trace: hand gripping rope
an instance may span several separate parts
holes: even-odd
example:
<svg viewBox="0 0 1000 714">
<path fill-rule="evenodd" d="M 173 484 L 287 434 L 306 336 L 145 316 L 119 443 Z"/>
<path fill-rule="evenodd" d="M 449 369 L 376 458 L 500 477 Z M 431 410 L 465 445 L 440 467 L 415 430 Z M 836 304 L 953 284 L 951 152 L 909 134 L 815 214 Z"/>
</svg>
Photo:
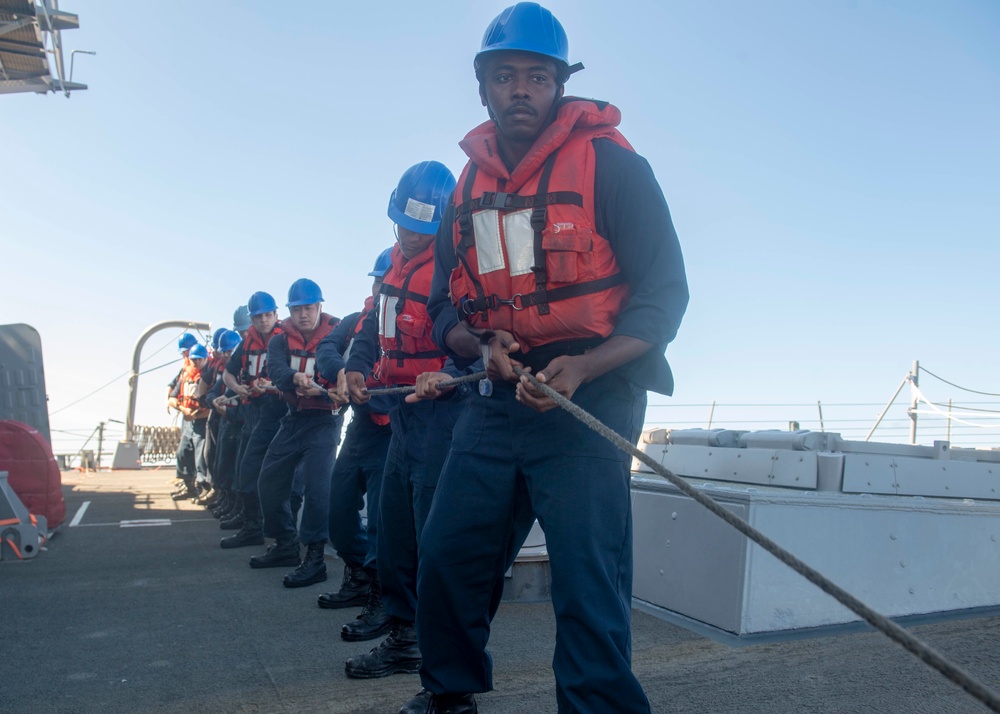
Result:
<svg viewBox="0 0 1000 714">
<path fill-rule="evenodd" d="M 1000 695 L 975 678 L 959 666 L 951 662 L 936 650 L 870 607 L 780 546 L 768 537 L 666 468 L 584 410 L 521 368 L 514 366 L 514 371 L 589 428 L 648 466 L 686 495 L 717 516 L 860 617 L 874 628 L 899 644 L 929 666 L 940 673 L 995 712 L 1000 712 Z M 480 380 L 488 377 L 484 371 L 437 384 L 439 389 L 446 389 L 462 383 Z M 369 390 L 369 394 L 404 394 L 414 392 L 415 386 Z"/>
</svg>

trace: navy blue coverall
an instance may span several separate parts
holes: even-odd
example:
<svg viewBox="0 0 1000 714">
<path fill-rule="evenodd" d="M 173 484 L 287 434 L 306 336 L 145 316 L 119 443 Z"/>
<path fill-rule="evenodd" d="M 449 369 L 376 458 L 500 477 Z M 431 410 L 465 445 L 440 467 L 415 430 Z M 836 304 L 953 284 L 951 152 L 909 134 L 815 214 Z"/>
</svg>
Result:
<svg viewBox="0 0 1000 714">
<path fill-rule="evenodd" d="M 239 492 L 256 496 L 261 467 L 268 448 L 279 428 L 280 419 L 287 413 L 287 406 L 277 394 L 266 393 L 255 397 L 246 405 L 241 405 L 240 409 L 244 414 L 244 419 L 241 437 L 241 452 L 238 456 L 238 467 L 233 488 Z M 240 379 L 243 369 L 243 344 L 241 343 L 234 351 L 225 370 Z"/>
<path fill-rule="evenodd" d="M 379 505 L 377 543 L 377 566 L 385 611 L 396 619 L 410 623 L 415 621 L 417 606 L 416 585 L 418 546 L 451 441 L 452 430 L 463 410 L 465 398 L 472 390 L 467 383 L 439 398 L 413 404 L 405 403 L 401 396 L 389 411 L 392 431 L 383 475 Z M 369 375 L 378 353 L 378 309 L 373 309 L 367 315 L 354 341 L 346 370 Z M 441 371 L 457 376 L 465 373 L 449 361 Z"/>
<path fill-rule="evenodd" d="M 268 448 L 261 467 L 258 489 L 264 521 L 264 535 L 282 542 L 296 540 L 296 527 L 290 500 L 295 489 L 296 469 L 300 469 L 303 488 L 302 514 L 297 536 L 305 545 L 328 541 L 328 512 L 330 483 L 337 447 L 340 441 L 343 418 L 337 409 L 299 409 L 290 406 Z M 268 342 L 268 376 L 279 391 L 294 395 L 295 387 L 293 379 L 296 372 L 290 366 L 286 336 L 280 333 Z"/>
<path fill-rule="evenodd" d="M 374 396 L 366 405 L 352 405 L 353 416 L 345 431 L 345 436 L 335 462 L 330 490 L 329 509 L 329 532 L 331 545 L 335 548 L 339 557 L 352 568 L 362 567 L 371 573 L 377 570 L 377 528 L 382 478 L 392 432 L 390 425 L 377 423 L 373 417 L 384 415 L 393 402 L 387 397 Z M 322 374 L 335 374 L 344 367 L 343 356 L 354 335 L 361 313 L 355 313 L 346 317 L 317 347 L 317 366 Z M 362 528 L 360 512 L 367 494 L 367 524 Z"/>
</svg>

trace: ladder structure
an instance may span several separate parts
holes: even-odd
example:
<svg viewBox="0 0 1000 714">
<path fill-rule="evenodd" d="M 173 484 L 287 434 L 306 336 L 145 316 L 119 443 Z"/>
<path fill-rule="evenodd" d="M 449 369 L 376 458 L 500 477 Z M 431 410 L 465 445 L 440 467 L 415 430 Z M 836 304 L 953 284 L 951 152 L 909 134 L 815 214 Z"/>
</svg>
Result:
<svg viewBox="0 0 1000 714">
<path fill-rule="evenodd" d="M 72 82 L 72 53 L 70 77 L 65 72 L 65 56 L 62 45 L 61 31 L 80 28 L 77 15 L 60 10 L 57 0 L 0 0 L 0 94 L 31 92 L 42 94 L 59 91 L 69 98 L 71 91 L 87 89 L 87 85 Z"/>
</svg>

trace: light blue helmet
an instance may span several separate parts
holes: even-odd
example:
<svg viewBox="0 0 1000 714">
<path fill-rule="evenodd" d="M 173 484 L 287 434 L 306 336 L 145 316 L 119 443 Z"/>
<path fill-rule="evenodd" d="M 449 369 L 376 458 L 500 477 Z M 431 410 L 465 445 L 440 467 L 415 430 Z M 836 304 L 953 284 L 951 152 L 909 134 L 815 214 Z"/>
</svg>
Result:
<svg viewBox="0 0 1000 714">
<path fill-rule="evenodd" d="M 392 249 L 391 247 L 384 250 L 378 257 L 371 272 L 368 273 L 369 276 L 377 278 L 382 278 L 391 266 L 391 255 Z"/>
<path fill-rule="evenodd" d="M 425 161 L 411 167 L 404 173 L 390 198 L 387 212 L 390 219 L 398 225 L 420 234 L 436 234 L 444 211 L 455 187 L 456 181 L 451 171 L 444 165 L 436 161 Z"/>
<path fill-rule="evenodd" d="M 252 324 L 248 308 L 246 305 L 240 305 L 233 314 L 233 331 L 248 331 Z"/>
<path fill-rule="evenodd" d="M 208 359 L 208 351 L 206 346 L 199 343 L 192 346 L 190 349 L 188 357 L 191 359 L 195 359 L 199 358 L 204 359 Z"/>
<path fill-rule="evenodd" d="M 285 306 L 290 307 L 308 305 L 323 302 L 324 300 L 321 290 L 317 283 L 307 278 L 300 278 L 293 283 L 288 292 L 288 301 Z"/>
<path fill-rule="evenodd" d="M 221 334 L 219 341 L 219 349 L 223 352 L 230 352 L 236 348 L 241 343 L 242 339 L 238 333 L 230 330 L 226 330 Z"/>
</svg>

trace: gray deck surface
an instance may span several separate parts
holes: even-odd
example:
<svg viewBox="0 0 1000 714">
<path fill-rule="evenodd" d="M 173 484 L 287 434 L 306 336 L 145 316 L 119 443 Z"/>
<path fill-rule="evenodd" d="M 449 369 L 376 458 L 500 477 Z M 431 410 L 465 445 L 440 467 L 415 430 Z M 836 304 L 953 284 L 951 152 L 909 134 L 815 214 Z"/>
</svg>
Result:
<svg viewBox="0 0 1000 714">
<path fill-rule="evenodd" d="M 377 643 L 343 643 L 338 629 L 360 609 L 332 611 L 317 608 L 316 595 L 339 585 L 341 563 L 328 557 L 331 578 L 324 584 L 290 591 L 280 584 L 285 569 L 254 571 L 246 559 L 264 548 L 220 550 L 218 523 L 200 507 L 170 500 L 170 469 L 63 475 L 68 521 L 43 552 L 30 562 L 0 562 L 0 712 L 269 712 L 393 713 L 421 686 L 415 674 L 364 681 L 347 679 L 342 663 Z M 657 712 L 982 712 L 986 708 L 895 644 L 873 632 L 732 649 L 633 610 L 634 668 Z M 495 620 L 491 646 L 495 664 L 495 691 L 478 697 L 482 714 L 556 711 L 551 661 L 555 624 L 548 604 L 504 604 Z M 918 626 L 913 632 L 994 688 L 1000 688 L 1000 617 Z M 122 528 L 121 520 L 170 519 L 170 526 Z M 67 527 L 84 501 L 91 502 L 79 526 Z"/>
</svg>

